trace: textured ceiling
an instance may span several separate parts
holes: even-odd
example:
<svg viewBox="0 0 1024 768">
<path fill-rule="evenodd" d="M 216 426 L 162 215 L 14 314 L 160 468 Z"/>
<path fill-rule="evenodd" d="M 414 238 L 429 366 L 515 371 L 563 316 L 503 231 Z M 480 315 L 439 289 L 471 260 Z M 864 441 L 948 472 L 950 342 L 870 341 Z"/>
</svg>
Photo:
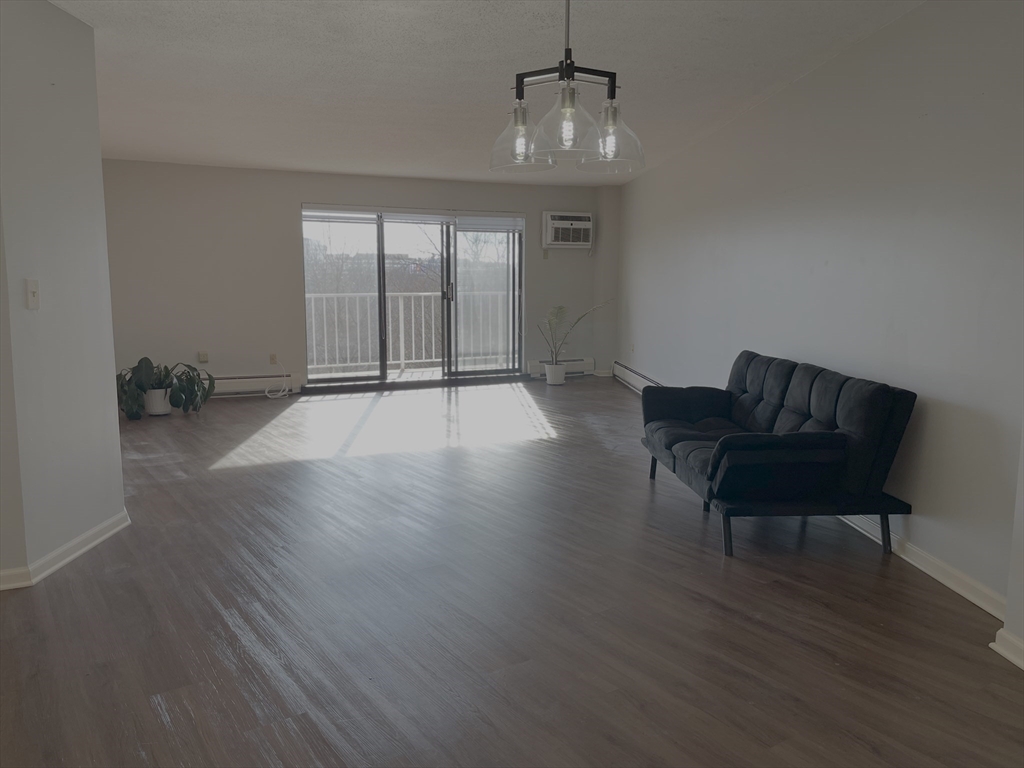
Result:
<svg viewBox="0 0 1024 768">
<path fill-rule="evenodd" d="M 53 0 L 58 5 L 95 28 L 103 151 L 105 157 L 219 165 L 395 176 L 561 184 L 623 183 L 631 178 L 586 175 L 568 167 L 537 174 L 498 175 L 487 171 L 490 146 L 507 123 L 515 72 L 558 64 L 563 46 L 563 3 L 557 0 L 383 0 L 336 2 L 304 0 Z M 572 7 L 572 43 L 577 64 L 618 71 L 623 117 L 642 139 L 650 168 L 815 67 L 847 45 L 901 16 L 921 0 L 719 0 L 675 2 L 577 0 Z M 527 96 L 537 120 L 555 102 L 552 85 L 528 88 Z M 584 103 L 595 114 L 604 95 L 599 86 L 584 88 Z"/>
</svg>

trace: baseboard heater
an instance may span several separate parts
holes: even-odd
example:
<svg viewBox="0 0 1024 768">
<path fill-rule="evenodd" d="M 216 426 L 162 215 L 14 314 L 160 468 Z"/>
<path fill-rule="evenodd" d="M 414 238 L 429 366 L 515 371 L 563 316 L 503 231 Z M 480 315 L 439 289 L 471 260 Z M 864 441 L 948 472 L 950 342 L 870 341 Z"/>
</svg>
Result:
<svg viewBox="0 0 1024 768">
<path fill-rule="evenodd" d="M 663 386 L 661 383 L 618 361 L 614 361 L 612 368 L 612 373 L 613 377 L 621 381 L 635 391 L 640 392 L 646 386 Z"/>
<path fill-rule="evenodd" d="M 257 395 L 264 395 L 267 389 L 277 390 L 281 388 L 283 379 L 289 392 L 294 392 L 294 382 L 290 373 L 278 374 L 252 375 L 222 376 L 216 377 L 216 381 L 214 397 L 223 397 Z"/>
<path fill-rule="evenodd" d="M 574 375 L 579 376 L 595 373 L 595 363 L 594 358 L 587 358 L 565 359 L 560 362 L 566 363 L 566 375 Z M 534 378 L 541 378 L 545 376 L 544 366 L 547 361 L 535 360 L 527 361 L 527 373 Z"/>
</svg>

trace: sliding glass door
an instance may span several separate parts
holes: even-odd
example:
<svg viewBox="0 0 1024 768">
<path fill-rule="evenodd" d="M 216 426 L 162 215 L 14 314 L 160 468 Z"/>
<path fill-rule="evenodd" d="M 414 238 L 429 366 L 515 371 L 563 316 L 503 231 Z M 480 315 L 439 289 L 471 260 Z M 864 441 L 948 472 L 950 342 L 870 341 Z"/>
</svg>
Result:
<svg viewBox="0 0 1024 768">
<path fill-rule="evenodd" d="M 522 223 L 516 219 L 473 217 L 459 217 L 455 253 L 452 264 L 455 288 L 453 309 L 454 371 L 458 374 L 489 372 L 498 373 L 512 372 L 520 369 L 519 353 L 520 341 L 518 298 L 520 294 L 522 235 Z"/>
<path fill-rule="evenodd" d="M 453 222 L 433 217 L 420 217 L 383 214 L 385 308 L 386 312 L 387 364 L 386 376 L 390 380 L 430 379 L 443 377 L 448 373 L 447 344 L 445 329 L 447 309 L 445 288 L 450 235 Z"/>
<path fill-rule="evenodd" d="M 326 211 L 310 211 L 303 214 L 307 366 L 309 379 L 375 379 L 380 377 L 381 365 L 379 237 L 378 217 L 374 214 L 337 213 Z"/>
<path fill-rule="evenodd" d="M 381 382 L 518 372 L 522 369 L 520 313 L 522 280 L 523 220 L 515 218 L 333 211 L 303 208 L 303 221 L 308 379 L 312 382 L 342 381 Z"/>
</svg>

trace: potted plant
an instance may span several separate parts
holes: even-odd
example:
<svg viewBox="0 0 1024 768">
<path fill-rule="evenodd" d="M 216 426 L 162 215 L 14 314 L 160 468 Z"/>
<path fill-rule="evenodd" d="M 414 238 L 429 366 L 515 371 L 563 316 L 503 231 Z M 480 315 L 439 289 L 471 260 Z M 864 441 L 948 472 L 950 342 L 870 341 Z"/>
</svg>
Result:
<svg viewBox="0 0 1024 768">
<path fill-rule="evenodd" d="M 562 348 L 573 330 L 583 319 L 593 312 L 607 305 L 608 301 L 590 308 L 566 327 L 568 309 L 561 305 L 553 307 L 549 312 L 544 321 L 538 323 L 538 327 L 548 347 L 550 355 L 550 361 L 545 363 L 545 373 L 547 385 L 563 385 L 565 380 L 566 364 L 559 362 Z"/>
<path fill-rule="evenodd" d="M 117 374 L 118 404 L 129 420 L 139 420 L 144 410 L 152 415 L 167 415 L 175 408 L 179 408 L 185 413 L 200 410 L 214 392 L 215 380 L 208 372 L 180 362 L 172 367 L 156 365 L 147 357 L 142 357 L 136 366 L 124 369 Z"/>
</svg>

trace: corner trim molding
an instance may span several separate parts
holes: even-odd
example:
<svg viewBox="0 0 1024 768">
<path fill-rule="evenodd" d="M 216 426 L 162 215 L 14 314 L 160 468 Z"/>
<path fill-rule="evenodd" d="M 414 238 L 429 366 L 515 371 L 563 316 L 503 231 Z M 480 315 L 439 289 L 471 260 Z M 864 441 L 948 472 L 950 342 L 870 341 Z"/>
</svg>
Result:
<svg viewBox="0 0 1024 768">
<path fill-rule="evenodd" d="M 78 557 L 130 524 L 131 522 L 125 507 L 120 512 L 53 551 L 32 563 L 26 568 L 8 569 L 0 572 L 0 590 L 12 589 L 31 586 Z"/>
<path fill-rule="evenodd" d="M 0 570 L 0 590 L 12 589 L 26 587 L 32 584 L 30 572 L 28 567 L 15 568 Z"/>
<path fill-rule="evenodd" d="M 895 534 L 891 535 L 893 552 L 944 585 L 1000 620 L 1004 618 L 1006 603 L 1005 597 L 1000 595 L 978 581 Z M 878 522 L 864 516 L 842 516 L 841 520 L 880 544 L 880 526 Z"/>
<path fill-rule="evenodd" d="M 997 631 L 995 641 L 988 646 L 1020 668 L 1024 670 L 1024 640 L 1010 632 L 1005 627 Z"/>
</svg>

